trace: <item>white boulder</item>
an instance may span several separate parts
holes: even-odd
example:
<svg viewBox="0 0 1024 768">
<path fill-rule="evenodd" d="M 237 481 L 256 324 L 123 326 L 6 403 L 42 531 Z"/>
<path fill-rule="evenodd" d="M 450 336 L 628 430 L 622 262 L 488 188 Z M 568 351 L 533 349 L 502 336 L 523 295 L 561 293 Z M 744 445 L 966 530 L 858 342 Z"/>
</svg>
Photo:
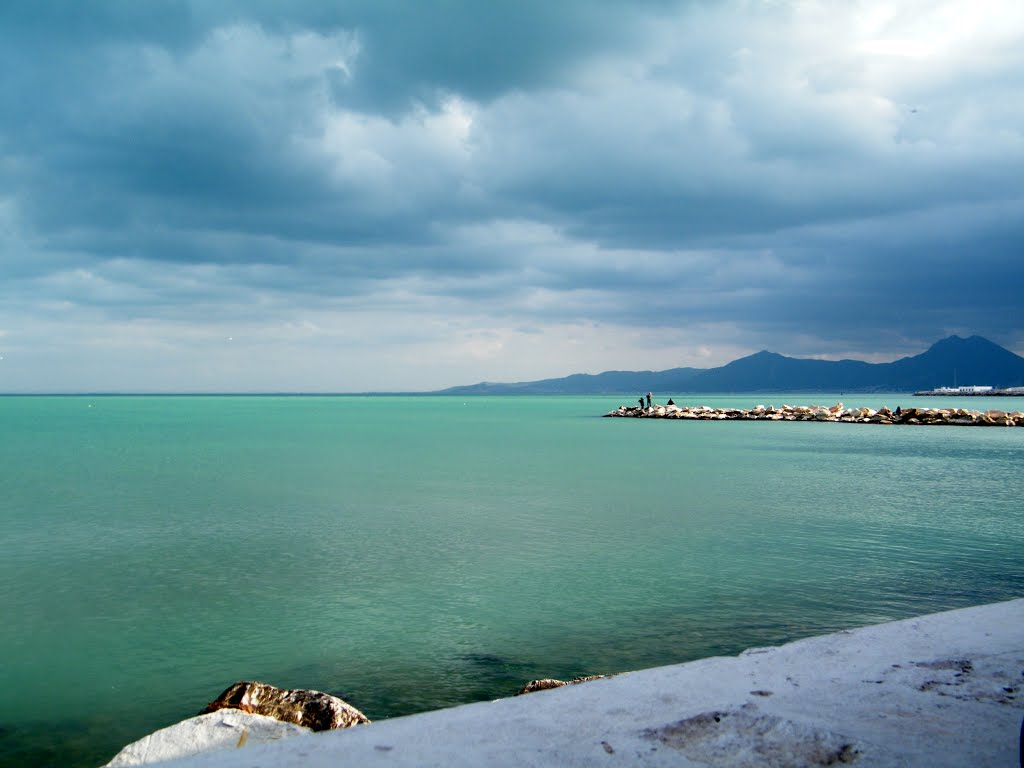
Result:
<svg viewBox="0 0 1024 768">
<path fill-rule="evenodd" d="M 247 713 L 234 709 L 222 709 L 212 713 L 197 716 L 159 730 L 123 748 L 104 768 L 120 768 L 124 766 L 146 765 L 208 752 L 236 749 L 248 745 L 268 742 L 313 733 L 310 729 L 265 716 Z"/>
</svg>

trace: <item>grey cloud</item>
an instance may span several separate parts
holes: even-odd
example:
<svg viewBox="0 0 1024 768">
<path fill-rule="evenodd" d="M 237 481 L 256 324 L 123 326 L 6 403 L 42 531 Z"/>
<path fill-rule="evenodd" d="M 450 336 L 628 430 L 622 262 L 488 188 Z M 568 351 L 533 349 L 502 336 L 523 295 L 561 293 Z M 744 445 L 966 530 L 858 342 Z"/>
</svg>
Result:
<svg viewBox="0 0 1024 768">
<path fill-rule="evenodd" d="M 107 317 L 182 322 L 197 302 L 213 320 L 266 317 L 286 323 L 303 311 L 356 313 L 384 309 L 413 323 L 432 306 L 453 322 L 486 319 L 509 328 L 599 322 L 622 328 L 731 327 L 753 347 L 774 336 L 798 344 L 868 349 L 881 336 L 897 347 L 960 329 L 1018 345 L 1024 187 L 1023 36 L 979 20 L 986 55 L 970 55 L 926 27 L 936 22 L 929 10 L 891 17 L 867 42 L 851 38 L 859 6 L 834 10 L 836 19 L 804 3 L 474 3 L 102 2 L 80 7 L 43 1 L 0 8 L 0 67 L 18 74 L 0 83 L 0 296 L 40 318 L 53 303 Z M 928 55 L 876 55 L 861 48 L 896 43 L 906 36 L 953 48 Z"/>
</svg>

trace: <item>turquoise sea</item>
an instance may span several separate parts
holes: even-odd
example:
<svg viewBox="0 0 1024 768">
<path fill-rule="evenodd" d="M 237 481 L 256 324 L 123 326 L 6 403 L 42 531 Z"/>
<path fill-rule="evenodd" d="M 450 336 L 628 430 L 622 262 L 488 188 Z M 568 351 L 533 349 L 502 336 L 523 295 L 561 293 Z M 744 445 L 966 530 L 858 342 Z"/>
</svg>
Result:
<svg viewBox="0 0 1024 768">
<path fill-rule="evenodd" d="M 598 417 L 636 396 L 532 397 L 181 396 L 0 397 L 0 765 L 94 766 L 108 760 L 123 744 L 195 713 L 236 679 L 332 691 L 377 719 L 510 694 L 531 678 L 612 672 L 673 663 L 911 615 L 1024 596 L 1024 429 L 886 426 L 815 423 L 648 421 Z M 1022 399 L 926 399 L 897 396 L 676 397 L 682 405 L 827 404 L 1024 408 Z"/>
</svg>

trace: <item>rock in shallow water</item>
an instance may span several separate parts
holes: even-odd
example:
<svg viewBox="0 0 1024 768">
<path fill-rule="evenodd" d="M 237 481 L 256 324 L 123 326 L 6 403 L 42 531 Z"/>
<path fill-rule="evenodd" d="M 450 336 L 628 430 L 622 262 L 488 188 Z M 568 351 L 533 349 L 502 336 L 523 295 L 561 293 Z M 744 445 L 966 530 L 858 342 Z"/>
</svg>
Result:
<svg viewBox="0 0 1024 768">
<path fill-rule="evenodd" d="M 608 677 L 611 675 L 592 675 L 578 677 L 565 681 L 550 678 L 534 680 L 530 682 L 519 691 L 516 695 L 522 695 L 538 691 L 551 689 Z"/>
<path fill-rule="evenodd" d="M 251 713 L 272 717 L 283 722 L 293 723 L 317 731 L 337 729 L 370 722 L 364 714 L 341 699 L 319 691 L 298 689 L 280 689 L 261 682 L 241 681 L 231 686 L 199 714 L 206 714 L 225 708 L 231 708 Z"/>
</svg>

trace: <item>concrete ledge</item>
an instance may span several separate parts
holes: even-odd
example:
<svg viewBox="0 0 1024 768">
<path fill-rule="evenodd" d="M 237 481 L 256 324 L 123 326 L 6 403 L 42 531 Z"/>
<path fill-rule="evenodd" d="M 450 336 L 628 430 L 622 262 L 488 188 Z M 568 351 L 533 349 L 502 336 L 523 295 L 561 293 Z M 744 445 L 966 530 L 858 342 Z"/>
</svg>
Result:
<svg viewBox="0 0 1024 768">
<path fill-rule="evenodd" d="M 417 715 L 168 763 L 183 768 L 390 766 L 624 766 L 629 765 L 754 767 L 839 765 L 890 766 L 1018 766 L 1021 720 L 1024 715 L 1024 603 L 1023 599 L 927 616 L 807 639 L 775 648 L 749 650 L 737 657 L 720 657 L 632 673 L 518 697 Z"/>
</svg>

